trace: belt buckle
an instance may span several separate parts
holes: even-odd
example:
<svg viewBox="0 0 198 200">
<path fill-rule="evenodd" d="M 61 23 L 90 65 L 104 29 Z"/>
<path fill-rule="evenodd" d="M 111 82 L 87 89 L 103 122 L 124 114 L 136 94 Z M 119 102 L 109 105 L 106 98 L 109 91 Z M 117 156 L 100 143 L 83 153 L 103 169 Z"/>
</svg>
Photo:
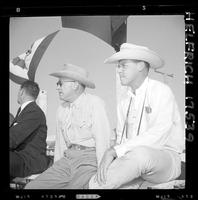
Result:
<svg viewBox="0 0 198 200">
<path fill-rule="evenodd" d="M 80 145 L 76 144 L 71 144 L 70 147 L 70 149 L 77 150 L 81 150 L 81 149 Z"/>
<path fill-rule="evenodd" d="M 76 145 L 76 149 L 79 150 L 81 150 L 81 147 L 78 145 Z"/>
</svg>

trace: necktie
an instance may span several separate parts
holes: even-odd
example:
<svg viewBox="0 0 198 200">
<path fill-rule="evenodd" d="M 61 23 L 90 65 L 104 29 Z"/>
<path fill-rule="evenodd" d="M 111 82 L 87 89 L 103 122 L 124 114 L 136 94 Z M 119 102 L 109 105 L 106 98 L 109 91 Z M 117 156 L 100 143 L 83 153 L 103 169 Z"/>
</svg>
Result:
<svg viewBox="0 0 198 200">
<path fill-rule="evenodd" d="M 132 98 L 131 96 L 130 101 L 128 107 L 126 116 L 123 128 L 122 133 L 120 144 L 122 143 L 123 135 L 124 137 L 125 127 L 126 129 L 126 137 L 127 135 L 127 124 L 129 112 L 131 106 Z"/>
</svg>

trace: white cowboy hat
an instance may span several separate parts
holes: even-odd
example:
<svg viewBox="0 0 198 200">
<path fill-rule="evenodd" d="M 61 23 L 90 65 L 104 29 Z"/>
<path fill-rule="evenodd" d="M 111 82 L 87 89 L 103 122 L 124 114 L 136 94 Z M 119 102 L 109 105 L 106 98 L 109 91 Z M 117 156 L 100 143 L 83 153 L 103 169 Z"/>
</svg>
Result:
<svg viewBox="0 0 198 200">
<path fill-rule="evenodd" d="M 155 68 L 155 69 L 163 67 L 164 63 L 163 59 L 155 52 L 146 47 L 142 46 L 140 46 L 128 43 L 123 43 L 120 48 L 120 51 L 114 54 L 110 57 L 105 60 L 104 62 L 107 63 L 116 63 L 120 60 L 125 59 L 131 59 L 145 61 L 149 63 L 151 68 Z"/>
<path fill-rule="evenodd" d="M 84 69 L 78 66 L 71 64 L 64 64 L 64 68 L 62 70 L 49 74 L 52 76 L 60 78 L 68 78 L 79 82 L 87 87 L 91 88 L 95 88 L 95 84 L 93 82 L 88 79 L 88 72 Z"/>
</svg>

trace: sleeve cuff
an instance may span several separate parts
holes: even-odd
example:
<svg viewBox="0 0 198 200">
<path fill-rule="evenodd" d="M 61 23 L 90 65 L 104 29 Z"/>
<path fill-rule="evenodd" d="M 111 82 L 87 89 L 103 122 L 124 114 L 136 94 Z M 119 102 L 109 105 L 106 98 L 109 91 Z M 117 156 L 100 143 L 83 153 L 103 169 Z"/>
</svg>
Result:
<svg viewBox="0 0 198 200">
<path fill-rule="evenodd" d="M 117 145 L 113 147 L 115 150 L 118 158 L 122 156 L 126 153 L 126 151 L 124 147 L 125 146 Z"/>
</svg>

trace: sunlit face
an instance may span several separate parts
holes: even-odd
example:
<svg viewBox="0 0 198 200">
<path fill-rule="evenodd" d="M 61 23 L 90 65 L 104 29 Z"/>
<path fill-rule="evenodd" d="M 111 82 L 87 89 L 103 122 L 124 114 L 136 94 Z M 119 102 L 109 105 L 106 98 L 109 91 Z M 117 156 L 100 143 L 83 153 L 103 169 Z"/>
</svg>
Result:
<svg viewBox="0 0 198 200">
<path fill-rule="evenodd" d="M 119 74 L 121 83 L 122 85 L 127 86 L 134 82 L 134 81 L 138 75 L 139 72 L 138 67 L 138 61 L 134 60 L 120 60 L 118 64 L 117 70 Z"/>
<path fill-rule="evenodd" d="M 57 89 L 59 96 L 60 100 L 67 101 L 69 101 L 74 94 L 73 84 L 75 81 L 68 79 L 62 78 L 61 77 L 57 83 Z"/>
</svg>

